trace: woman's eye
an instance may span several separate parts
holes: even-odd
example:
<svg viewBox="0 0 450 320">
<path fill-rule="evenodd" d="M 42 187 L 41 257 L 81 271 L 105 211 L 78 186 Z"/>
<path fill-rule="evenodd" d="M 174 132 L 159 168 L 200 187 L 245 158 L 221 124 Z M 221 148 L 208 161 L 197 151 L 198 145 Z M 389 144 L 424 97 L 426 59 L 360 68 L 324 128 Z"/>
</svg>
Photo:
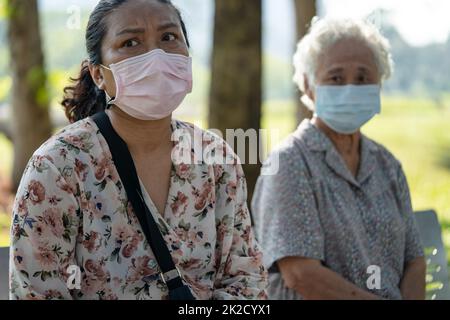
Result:
<svg viewBox="0 0 450 320">
<path fill-rule="evenodd" d="M 366 83 L 367 81 L 367 80 L 366 76 L 362 76 L 358 77 L 358 82 L 361 83 Z"/>
<path fill-rule="evenodd" d="M 164 34 L 162 40 L 163 41 L 174 41 L 178 38 L 177 37 L 175 34 L 171 33 L 166 33 L 168 34 Z"/>
<path fill-rule="evenodd" d="M 138 41 L 134 40 L 126 40 L 128 41 L 124 42 L 123 47 L 133 47 L 139 44 Z"/>
<path fill-rule="evenodd" d="M 342 81 L 342 77 L 340 76 L 334 76 L 331 78 L 332 82 L 336 83 L 340 83 Z"/>
</svg>

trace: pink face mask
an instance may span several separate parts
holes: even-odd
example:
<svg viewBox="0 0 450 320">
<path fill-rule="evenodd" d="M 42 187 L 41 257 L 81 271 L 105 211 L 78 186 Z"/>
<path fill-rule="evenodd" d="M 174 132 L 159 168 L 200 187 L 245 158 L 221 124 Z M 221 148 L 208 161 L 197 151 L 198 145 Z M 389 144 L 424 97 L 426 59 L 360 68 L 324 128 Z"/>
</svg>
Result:
<svg viewBox="0 0 450 320">
<path fill-rule="evenodd" d="M 170 54 L 160 49 L 156 49 L 145 54 L 127 59 L 115 64 L 110 65 L 110 68 L 104 67 L 112 72 L 116 83 L 116 96 L 113 100 L 108 102 L 108 104 L 113 104 L 134 118 L 142 120 L 159 120 L 168 117 L 177 109 L 188 93 L 192 91 L 193 80 L 192 79 L 192 58 L 177 54 Z"/>
</svg>

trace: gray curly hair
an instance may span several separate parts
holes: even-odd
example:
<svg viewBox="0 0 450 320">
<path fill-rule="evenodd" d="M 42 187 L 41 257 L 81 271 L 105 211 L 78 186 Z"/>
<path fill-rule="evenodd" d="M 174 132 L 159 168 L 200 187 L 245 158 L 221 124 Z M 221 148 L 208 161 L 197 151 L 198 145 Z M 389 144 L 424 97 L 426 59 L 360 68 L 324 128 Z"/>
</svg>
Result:
<svg viewBox="0 0 450 320">
<path fill-rule="evenodd" d="M 390 49 L 389 41 L 381 34 L 378 28 L 371 23 L 362 20 L 325 18 L 321 19 L 315 17 L 312 21 L 308 34 L 299 41 L 296 52 L 293 59 L 295 71 L 293 79 L 302 93 L 305 93 L 305 76 L 310 87 L 315 87 L 315 76 L 321 54 L 338 41 L 345 39 L 355 39 L 363 41 L 373 52 L 380 77 L 382 83 L 392 75 L 394 65 Z M 314 106 L 313 102 L 305 94 L 301 99 L 307 107 L 313 110 Z"/>
</svg>

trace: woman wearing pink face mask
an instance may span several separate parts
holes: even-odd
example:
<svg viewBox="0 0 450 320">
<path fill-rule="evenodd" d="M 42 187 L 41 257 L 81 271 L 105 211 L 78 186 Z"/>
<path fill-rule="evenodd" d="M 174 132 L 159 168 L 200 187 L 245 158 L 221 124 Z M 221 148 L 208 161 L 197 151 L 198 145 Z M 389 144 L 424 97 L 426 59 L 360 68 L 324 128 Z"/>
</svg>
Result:
<svg viewBox="0 0 450 320">
<path fill-rule="evenodd" d="M 101 0 L 91 15 L 86 34 L 86 43 L 89 60 L 83 62 L 80 76 L 73 87 L 66 88 L 63 105 L 72 124 L 54 136 L 37 150 L 27 166 L 17 194 L 13 215 L 10 266 L 10 299 L 177 299 L 174 292 L 181 288 L 186 289 L 179 298 L 191 294 L 193 299 L 265 299 L 266 271 L 262 265 L 261 252 L 254 238 L 246 202 L 246 186 L 244 174 L 237 158 L 229 147 L 220 138 L 186 123 L 172 119 L 172 113 L 192 89 L 192 64 L 189 56 L 186 29 L 179 12 L 168 0 Z M 195 142 L 200 137 L 200 146 L 209 147 L 210 154 L 221 155 L 227 159 L 226 163 L 208 162 L 196 153 L 197 149 L 185 146 L 186 140 Z M 174 266 L 169 271 L 164 265 Z"/>
</svg>

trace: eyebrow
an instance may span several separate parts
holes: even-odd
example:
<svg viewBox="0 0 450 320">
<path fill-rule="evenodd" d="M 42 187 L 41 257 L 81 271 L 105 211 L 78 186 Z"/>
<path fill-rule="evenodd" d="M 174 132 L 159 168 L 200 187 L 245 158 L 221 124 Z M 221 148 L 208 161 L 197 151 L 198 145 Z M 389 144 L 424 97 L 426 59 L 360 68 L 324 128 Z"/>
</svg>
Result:
<svg viewBox="0 0 450 320">
<path fill-rule="evenodd" d="M 145 33 L 145 29 L 143 28 L 126 28 L 116 33 L 116 36 L 118 36 L 129 33 L 134 34 Z M 168 30 L 166 29 L 174 28 L 178 28 L 179 26 L 178 24 L 171 22 L 160 25 L 157 29 L 157 31 Z"/>
<path fill-rule="evenodd" d="M 330 70 L 327 71 L 327 75 L 329 75 L 339 73 L 343 71 L 343 68 L 337 67 L 339 68 L 334 68 Z"/>
<path fill-rule="evenodd" d="M 330 75 L 331 75 L 339 73 L 343 71 L 345 69 L 338 67 L 336 68 L 334 68 L 326 72 L 328 73 L 325 74 Z M 369 69 L 368 68 L 364 66 L 361 66 L 357 68 L 359 72 L 366 74 L 370 73 Z"/>
<path fill-rule="evenodd" d="M 117 33 L 116 32 L 116 36 L 119 36 L 128 33 L 136 34 L 140 33 L 144 33 L 145 31 L 145 29 L 143 28 L 127 28 Z"/>
<path fill-rule="evenodd" d="M 370 72 L 368 68 L 363 66 L 359 67 L 358 66 L 358 71 L 362 72 L 363 73 L 368 73 Z"/>
<path fill-rule="evenodd" d="M 178 28 L 179 26 L 178 24 L 171 22 L 167 22 L 169 23 L 165 23 L 161 25 L 157 28 L 157 31 L 160 31 L 172 28 Z"/>
</svg>

